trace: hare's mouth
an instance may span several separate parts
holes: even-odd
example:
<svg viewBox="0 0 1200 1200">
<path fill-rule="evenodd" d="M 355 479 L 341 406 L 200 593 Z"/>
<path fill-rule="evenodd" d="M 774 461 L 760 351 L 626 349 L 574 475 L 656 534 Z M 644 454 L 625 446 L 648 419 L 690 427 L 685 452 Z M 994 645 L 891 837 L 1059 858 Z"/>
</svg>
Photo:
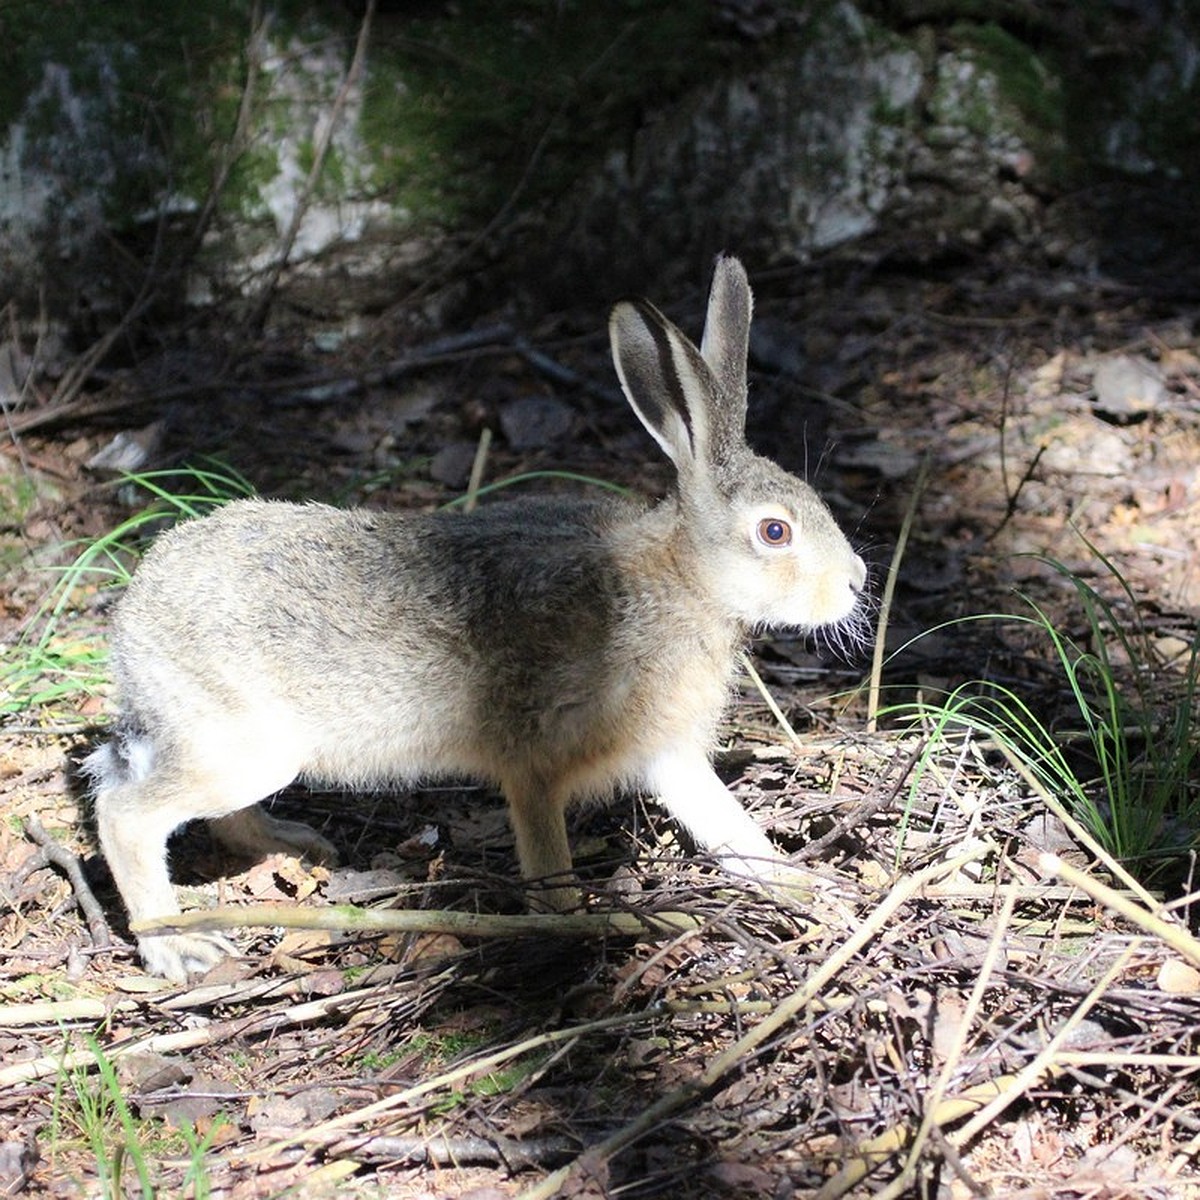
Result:
<svg viewBox="0 0 1200 1200">
<path fill-rule="evenodd" d="M 861 584 L 856 586 L 853 580 L 843 578 L 827 580 L 808 598 L 806 619 L 800 623 L 810 629 L 841 625 L 852 620 L 860 606 Z"/>
</svg>

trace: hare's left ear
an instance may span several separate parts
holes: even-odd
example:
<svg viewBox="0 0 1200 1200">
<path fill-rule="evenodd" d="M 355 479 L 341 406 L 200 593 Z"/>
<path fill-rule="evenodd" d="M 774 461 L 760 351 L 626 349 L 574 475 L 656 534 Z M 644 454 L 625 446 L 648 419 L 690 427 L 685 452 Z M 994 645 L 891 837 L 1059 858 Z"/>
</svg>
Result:
<svg viewBox="0 0 1200 1200">
<path fill-rule="evenodd" d="M 710 292 L 701 349 L 701 354 L 711 369 L 724 402 L 728 404 L 740 404 L 744 420 L 749 335 L 753 302 L 746 272 L 739 259 L 722 255 L 717 260 Z"/>
<path fill-rule="evenodd" d="M 617 304 L 612 311 L 609 326 L 613 359 L 625 395 L 640 420 L 675 465 L 681 477 L 692 477 L 709 462 L 708 443 L 715 384 L 710 368 L 696 347 L 651 303 L 641 300 Z"/>
</svg>

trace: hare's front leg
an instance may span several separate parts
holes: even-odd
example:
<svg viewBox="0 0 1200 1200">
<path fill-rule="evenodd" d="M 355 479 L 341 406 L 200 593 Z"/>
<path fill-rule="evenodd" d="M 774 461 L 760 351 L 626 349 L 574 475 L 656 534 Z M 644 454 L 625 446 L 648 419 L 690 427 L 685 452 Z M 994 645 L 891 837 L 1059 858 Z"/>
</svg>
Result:
<svg viewBox="0 0 1200 1200">
<path fill-rule="evenodd" d="M 567 834 L 565 813 L 568 797 L 564 791 L 539 779 L 508 778 L 503 785 L 523 879 L 539 886 L 531 897 L 531 906 L 537 909 L 561 912 L 580 906 L 581 900 L 579 890 L 573 886 L 573 862 Z"/>
<path fill-rule="evenodd" d="M 725 870 L 760 886 L 768 896 L 786 908 L 808 910 L 813 900 L 819 897 L 829 917 L 847 923 L 853 920 L 834 888 L 824 879 L 790 863 L 776 848 L 723 784 L 701 749 L 680 749 L 661 754 L 646 773 L 645 782 L 672 816 L 684 826 L 699 845 L 714 855 Z"/>
<path fill-rule="evenodd" d="M 776 848 L 728 790 L 701 750 L 687 747 L 664 752 L 653 760 L 645 774 L 645 784 L 672 816 L 683 826 L 698 845 L 718 858 L 724 868 L 735 874 L 761 879 L 769 875 L 783 860 Z"/>
</svg>

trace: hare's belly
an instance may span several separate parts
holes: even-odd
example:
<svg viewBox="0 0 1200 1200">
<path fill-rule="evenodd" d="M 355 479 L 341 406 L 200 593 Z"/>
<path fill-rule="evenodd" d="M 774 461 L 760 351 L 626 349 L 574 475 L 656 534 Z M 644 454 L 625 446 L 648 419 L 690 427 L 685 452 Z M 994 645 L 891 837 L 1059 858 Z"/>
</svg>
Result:
<svg viewBox="0 0 1200 1200">
<path fill-rule="evenodd" d="M 593 694 L 555 695 L 540 705 L 531 705 L 518 721 L 510 710 L 506 720 L 480 721 L 489 736 L 489 752 L 498 764 L 494 771 L 503 775 L 518 772 L 550 782 L 559 793 L 575 798 L 602 797 L 619 787 L 639 784 L 645 778 L 646 768 L 666 751 L 689 746 L 705 752 L 710 746 L 729 693 L 724 673 L 698 664 L 674 663 L 670 671 L 631 670 L 610 673 Z"/>
<path fill-rule="evenodd" d="M 371 786 L 453 776 L 493 776 L 487 756 L 481 756 L 472 726 L 469 693 L 460 686 L 443 686 L 430 692 L 416 680 L 402 687 L 394 680 L 385 686 L 368 687 L 363 693 L 347 697 L 341 705 L 322 704 L 320 713 L 299 705 L 295 716 L 307 729 L 309 747 L 301 773 L 308 779 L 352 786 Z"/>
</svg>

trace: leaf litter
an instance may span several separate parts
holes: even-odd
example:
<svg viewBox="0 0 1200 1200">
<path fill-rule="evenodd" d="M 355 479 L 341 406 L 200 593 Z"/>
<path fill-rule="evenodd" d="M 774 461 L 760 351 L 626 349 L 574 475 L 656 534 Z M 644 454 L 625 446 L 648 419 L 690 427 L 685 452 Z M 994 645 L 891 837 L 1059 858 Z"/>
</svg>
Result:
<svg viewBox="0 0 1200 1200">
<path fill-rule="evenodd" d="M 188 1138 L 201 1141 L 208 1196 L 813 1196 L 1200 1197 L 1200 981 L 1189 878 L 1166 897 L 1136 887 L 991 744 L 961 735 L 929 747 L 927 729 L 867 728 L 863 662 L 845 662 L 825 647 L 781 640 L 760 645 L 754 665 L 800 740 L 792 746 L 760 693 L 746 682 L 724 729 L 719 768 L 755 817 L 823 882 L 809 907 L 794 912 L 709 870 L 652 807 L 635 800 L 576 815 L 572 839 L 594 902 L 633 913 L 685 912 L 696 925 L 647 938 L 488 934 L 486 916 L 521 911 L 511 843 L 497 798 L 467 787 L 355 798 L 290 790 L 277 803 L 337 840 L 348 867 L 328 873 L 284 859 L 230 864 L 198 829 L 177 838 L 172 854 L 187 909 L 279 904 L 305 914 L 336 903 L 482 915 L 474 934 L 245 928 L 233 934 L 243 955 L 187 989 L 166 988 L 140 974 L 69 770 L 96 702 L 7 719 L 0 781 L 0 1183 L 14 1195 L 72 1196 L 97 1190 L 97 1159 L 64 1079 L 97 1090 L 97 1049 L 113 1065 L 137 1131 L 108 1122 L 100 1142 L 117 1161 L 136 1137 L 162 1195 L 198 1195 Z M 1040 300 L 1036 279 L 882 277 L 860 298 L 851 273 L 830 265 L 775 276 L 759 307 L 812 354 L 773 357 L 755 376 L 753 432 L 793 469 L 831 442 L 815 480 L 873 559 L 877 591 L 921 462 L 930 459 L 892 609 L 884 701 L 991 671 L 1053 713 L 1063 698 L 1041 651 L 1018 633 L 979 624 L 911 640 L 952 618 L 1012 608 L 1014 585 L 1076 623 L 1062 582 L 1021 553 L 1047 554 L 1096 579 L 1073 526 L 1115 559 L 1165 641 L 1194 631 L 1200 405 L 1194 315 L 1080 285 L 1076 304 Z M 444 445 L 470 445 L 516 403 L 576 412 L 574 439 L 505 439 L 492 448 L 491 477 L 562 468 L 651 490 L 663 476 L 604 393 L 609 373 L 599 342 L 546 335 L 537 350 L 565 364 L 553 380 L 519 348 L 433 364 L 420 378 L 430 405 L 395 438 L 386 375 L 350 348 L 339 403 L 280 404 L 278 381 L 256 394 L 251 365 L 233 390 L 168 422 L 163 453 L 230 451 L 226 429 L 270 431 L 273 459 L 237 465 L 265 486 L 400 506 L 453 498 L 427 467 Z M 20 439 L 29 470 L 55 479 L 17 543 L 44 563 L 74 532 L 94 534 L 124 516 L 117 493 L 82 466 L 117 433 L 112 416 L 61 428 L 40 416 Z M 81 865 L 116 934 L 112 949 L 95 944 L 67 875 L 28 834 L 32 817 Z M 38 595 L 30 572 L 5 577 L 3 618 L 14 630 Z M 814 400 L 803 364 L 833 346 Z M 85 607 L 87 638 L 103 626 Z"/>
</svg>

